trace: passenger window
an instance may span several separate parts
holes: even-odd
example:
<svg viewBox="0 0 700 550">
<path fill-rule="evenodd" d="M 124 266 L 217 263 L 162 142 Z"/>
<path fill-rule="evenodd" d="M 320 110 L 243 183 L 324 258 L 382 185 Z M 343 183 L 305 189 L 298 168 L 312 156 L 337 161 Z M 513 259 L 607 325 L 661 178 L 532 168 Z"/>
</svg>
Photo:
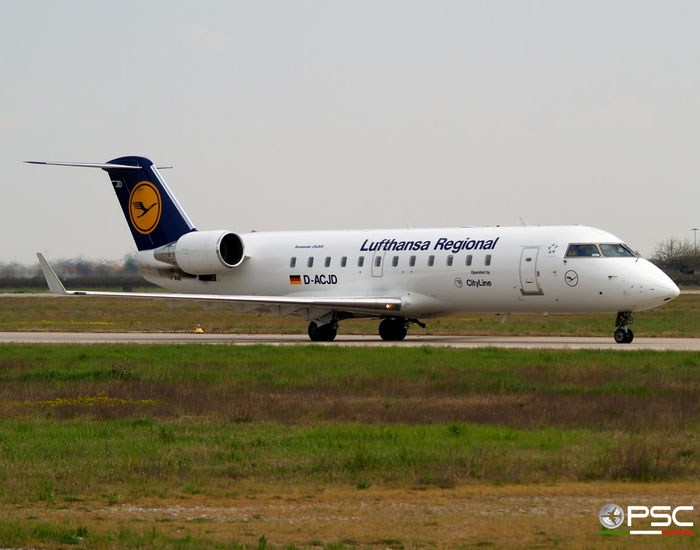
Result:
<svg viewBox="0 0 700 550">
<path fill-rule="evenodd" d="M 347 264 L 347 258 L 346 256 L 342 256 L 341 259 L 340 266 L 344 268 Z"/>
<path fill-rule="evenodd" d="M 466 266 L 471 266 L 472 264 L 472 255 L 467 255 L 466 260 Z"/>
<path fill-rule="evenodd" d="M 416 262 L 416 256 L 414 255 L 413 254 L 410 258 L 409 262 L 409 266 L 412 267 L 414 267 Z"/>
<path fill-rule="evenodd" d="M 392 265 L 393 267 L 397 267 L 398 266 L 399 258 L 398 256 L 394 256 L 392 260 Z"/>
<path fill-rule="evenodd" d="M 364 263 L 364 256 L 360 256 L 359 258 L 358 256 L 358 264 L 357 262 L 358 267 L 363 267 Z"/>
<path fill-rule="evenodd" d="M 601 244 L 600 247 L 604 256 L 611 257 L 631 257 L 635 256 L 629 248 L 622 244 Z"/>
<path fill-rule="evenodd" d="M 325 267 L 330 267 L 331 259 L 331 257 L 326 257 L 324 263 Z"/>
<path fill-rule="evenodd" d="M 290 260 L 289 268 L 294 268 L 296 265 L 296 257 L 292 257 Z"/>
<path fill-rule="evenodd" d="M 600 257 L 600 252 L 595 244 L 570 244 L 566 254 L 567 257 Z"/>
<path fill-rule="evenodd" d="M 382 256 L 376 256 L 374 264 L 375 264 L 375 267 L 379 267 L 381 266 Z"/>
<path fill-rule="evenodd" d="M 485 264 L 486 266 L 490 266 L 491 264 L 491 259 L 492 257 L 489 253 L 485 258 Z"/>
<path fill-rule="evenodd" d="M 314 257 L 309 257 L 307 262 L 307 266 L 310 268 L 313 267 L 314 261 Z"/>
<path fill-rule="evenodd" d="M 430 255 L 428 258 L 428 266 L 432 266 L 434 265 L 434 261 L 435 257 L 434 255 Z"/>
<path fill-rule="evenodd" d="M 447 258 L 446 262 L 447 266 L 452 266 L 453 264 L 453 255 L 448 255 Z"/>
</svg>

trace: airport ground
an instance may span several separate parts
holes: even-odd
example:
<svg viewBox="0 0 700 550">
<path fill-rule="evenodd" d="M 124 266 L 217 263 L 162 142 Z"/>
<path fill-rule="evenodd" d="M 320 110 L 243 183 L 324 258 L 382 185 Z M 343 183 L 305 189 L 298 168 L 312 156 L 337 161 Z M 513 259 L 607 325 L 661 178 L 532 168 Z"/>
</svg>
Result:
<svg viewBox="0 0 700 550">
<path fill-rule="evenodd" d="M 599 535 L 598 511 L 604 503 L 696 505 L 695 525 L 699 498 L 700 355 L 696 352 L 577 350 L 540 350 L 420 348 L 343 348 L 334 346 L 70 345 L 14 345 L 0 345 L 0 546 L 65 548 L 226 548 L 245 547 L 408 548 L 422 547 L 529 548 L 684 548 L 698 544 L 698 536 L 639 537 Z M 118 303 L 45 297 L 37 299 L 0 299 L 2 330 L 91 330 L 95 327 L 189 331 L 196 322 L 220 332 L 254 323 L 270 323 L 269 332 L 293 332 L 273 317 L 235 316 L 226 310 L 202 313 L 198 308 L 168 308 Z M 698 301 L 684 297 L 647 318 L 638 317 L 637 334 L 646 334 L 642 327 L 655 326 L 671 337 L 681 311 L 697 337 Z M 608 335 L 610 319 L 559 319 L 554 317 L 514 320 L 537 335 L 537 323 L 558 322 L 554 334 L 597 334 L 599 321 Z M 483 321 L 447 320 L 465 332 L 478 323 L 487 330 L 503 330 L 498 320 L 478 316 Z M 358 333 L 376 327 L 357 322 Z M 675 315 L 660 313 L 675 306 Z"/>
<path fill-rule="evenodd" d="M 221 306 L 206 310 L 198 304 L 79 296 L 54 296 L 45 294 L 0 295 L 0 331 L 109 332 L 191 332 L 199 323 L 208 334 L 306 334 L 307 323 L 299 318 L 252 314 L 233 314 L 230 308 Z M 427 321 L 425 330 L 412 325 L 408 334 L 417 335 L 542 336 L 592 336 L 611 337 L 614 330 L 614 315 L 510 315 L 504 323 L 501 315 L 461 315 Z M 634 330 L 636 337 L 700 338 L 700 293 L 682 295 L 665 306 L 635 314 Z M 377 335 L 377 320 L 345 320 L 340 325 L 338 335 Z"/>
<path fill-rule="evenodd" d="M 119 344 L 132 345 L 165 344 L 199 344 L 241 346 L 257 345 L 286 346 L 366 347 L 370 348 L 391 347 L 407 348 L 412 347 L 446 347 L 458 349 L 498 348 L 505 349 L 613 350 L 620 352 L 647 350 L 666 351 L 691 351 L 700 352 L 700 338 L 661 338 L 635 337 L 634 342 L 626 344 L 617 344 L 612 337 L 543 336 L 489 336 L 411 335 L 400 341 L 384 341 L 377 335 L 340 335 L 332 342 L 313 343 L 305 334 L 235 334 L 139 332 L 103 333 L 41 331 L 37 332 L 0 332 L 0 344 L 22 343 L 29 344 Z"/>
</svg>

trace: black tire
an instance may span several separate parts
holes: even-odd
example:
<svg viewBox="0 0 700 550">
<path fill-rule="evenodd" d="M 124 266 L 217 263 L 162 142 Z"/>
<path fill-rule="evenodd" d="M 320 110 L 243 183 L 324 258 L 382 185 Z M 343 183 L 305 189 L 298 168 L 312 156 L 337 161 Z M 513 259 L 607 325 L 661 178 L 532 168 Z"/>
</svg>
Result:
<svg viewBox="0 0 700 550">
<path fill-rule="evenodd" d="M 626 332 L 626 338 L 624 342 L 625 343 L 630 343 L 632 342 L 634 338 L 634 334 L 632 330 L 630 329 L 629 328 Z"/>
<path fill-rule="evenodd" d="M 382 339 L 386 341 L 401 341 L 407 336 L 407 324 L 405 319 L 401 318 L 396 318 L 394 319 L 385 319 L 380 322 L 379 327 L 379 334 Z"/>
<path fill-rule="evenodd" d="M 322 327 L 324 331 L 325 341 L 331 342 L 332 341 L 336 338 L 337 332 L 337 327 L 335 327 L 331 324 L 327 324 Z"/>
<path fill-rule="evenodd" d="M 317 342 L 333 341 L 337 334 L 337 328 L 331 324 L 319 325 L 315 322 L 310 322 L 308 328 L 308 335 L 311 340 Z"/>
<path fill-rule="evenodd" d="M 616 342 L 617 343 L 621 344 L 622 343 L 627 343 L 627 331 L 626 331 L 622 329 L 617 329 L 614 334 L 614 338 Z"/>
<path fill-rule="evenodd" d="M 383 319 L 380 323 L 378 329 L 379 334 L 382 339 L 386 341 L 392 340 L 392 334 L 393 336 L 392 327 L 392 319 Z"/>
<path fill-rule="evenodd" d="M 322 332 L 319 326 L 314 322 L 310 322 L 308 326 L 308 334 L 311 341 L 322 341 Z"/>
</svg>

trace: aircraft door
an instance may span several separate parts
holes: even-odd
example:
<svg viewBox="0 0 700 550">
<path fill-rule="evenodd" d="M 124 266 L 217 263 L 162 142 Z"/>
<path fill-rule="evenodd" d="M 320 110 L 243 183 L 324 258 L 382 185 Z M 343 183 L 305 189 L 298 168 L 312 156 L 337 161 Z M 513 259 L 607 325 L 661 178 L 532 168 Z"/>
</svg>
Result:
<svg viewBox="0 0 700 550">
<path fill-rule="evenodd" d="M 522 252 L 520 263 L 520 271 L 521 291 L 522 295 L 543 295 L 543 291 L 539 282 L 539 273 L 537 269 L 537 262 L 539 251 L 539 247 L 525 247 Z"/>
<path fill-rule="evenodd" d="M 385 251 L 375 251 L 374 255 L 372 259 L 372 277 L 383 277 L 383 267 L 384 261 Z"/>
</svg>

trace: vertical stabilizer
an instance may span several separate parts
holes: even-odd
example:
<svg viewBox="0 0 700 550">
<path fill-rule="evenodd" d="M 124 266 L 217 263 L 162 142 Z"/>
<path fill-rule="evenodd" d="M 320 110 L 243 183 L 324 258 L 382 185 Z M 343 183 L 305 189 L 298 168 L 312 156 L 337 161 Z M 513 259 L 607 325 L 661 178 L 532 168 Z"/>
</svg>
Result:
<svg viewBox="0 0 700 550">
<path fill-rule="evenodd" d="M 142 157 L 130 156 L 112 160 L 102 168 L 107 171 L 138 250 L 152 249 L 175 241 L 184 234 L 195 230 L 194 226 L 169 189 L 157 169 L 149 159 Z"/>
</svg>

